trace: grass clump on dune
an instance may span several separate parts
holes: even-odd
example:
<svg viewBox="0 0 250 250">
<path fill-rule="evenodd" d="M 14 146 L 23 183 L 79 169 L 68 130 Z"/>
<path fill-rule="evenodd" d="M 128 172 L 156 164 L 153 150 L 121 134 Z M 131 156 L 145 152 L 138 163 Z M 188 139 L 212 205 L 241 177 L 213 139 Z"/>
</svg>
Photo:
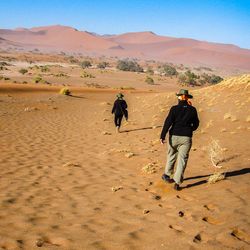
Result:
<svg viewBox="0 0 250 250">
<path fill-rule="evenodd" d="M 71 93 L 69 89 L 67 88 L 62 88 L 59 93 L 62 95 L 70 95 Z"/>
</svg>

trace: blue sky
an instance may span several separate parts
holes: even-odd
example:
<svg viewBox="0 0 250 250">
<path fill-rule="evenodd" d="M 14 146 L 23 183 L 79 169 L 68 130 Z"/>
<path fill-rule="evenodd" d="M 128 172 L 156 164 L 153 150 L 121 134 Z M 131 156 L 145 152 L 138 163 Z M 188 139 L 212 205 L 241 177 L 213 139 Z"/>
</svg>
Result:
<svg viewBox="0 0 250 250">
<path fill-rule="evenodd" d="M 62 0 L 31 0 L 3 0 L 0 6 L 1 13 L 0 18 L 0 28 L 7 28 L 43 26 L 58 24 L 71 26 L 80 30 L 85 30 L 102 34 L 119 34 L 127 32 L 148 31 L 152 31 L 160 35 L 190 38 L 215 42 L 235 44 L 241 47 L 250 49 L 250 0 L 143 0 L 118 0 L 114 1 L 110 0 L 91 0 L 87 1 L 74 0 L 70 1 Z"/>
</svg>

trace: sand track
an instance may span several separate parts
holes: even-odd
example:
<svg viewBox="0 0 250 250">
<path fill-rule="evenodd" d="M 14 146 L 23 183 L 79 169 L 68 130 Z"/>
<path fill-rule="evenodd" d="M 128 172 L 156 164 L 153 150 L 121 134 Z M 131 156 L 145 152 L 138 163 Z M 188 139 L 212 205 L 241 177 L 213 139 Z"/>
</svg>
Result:
<svg viewBox="0 0 250 250">
<path fill-rule="evenodd" d="M 213 121 L 208 135 L 200 130 L 207 129 L 205 123 L 194 138 L 194 146 L 197 150 L 192 151 L 183 190 L 179 192 L 174 191 L 172 186 L 160 181 L 165 161 L 165 148 L 157 142 L 163 121 L 169 106 L 174 102 L 174 98 L 161 98 L 166 94 L 127 93 L 126 97 L 130 108 L 130 120 L 128 124 L 123 123 L 123 133 L 116 134 L 113 125 L 113 118 L 110 113 L 114 94 L 109 92 L 86 92 L 77 94 L 83 99 L 42 92 L 28 93 L 11 92 L 0 94 L 0 113 L 1 122 L 0 139 L 1 150 L 0 155 L 0 249 L 36 249 L 41 246 L 45 249 L 225 249 L 247 249 L 249 244 L 249 157 L 245 151 L 249 143 L 245 141 L 238 143 L 239 133 L 233 134 L 235 140 L 229 144 L 226 138 L 223 142 L 231 154 L 231 147 L 238 145 L 234 153 L 241 156 L 228 160 L 227 165 L 229 174 L 227 180 L 211 185 L 205 183 L 212 170 L 202 148 L 209 136 L 216 134 L 216 117 L 212 117 Z M 144 173 L 141 168 L 150 163 L 155 167 L 155 173 L 151 174 Z M 235 127 L 235 123 L 231 123 L 231 131 Z M 204 108 L 203 104 L 197 104 L 199 108 Z M 130 159 L 125 155 L 132 152 Z"/>
</svg>

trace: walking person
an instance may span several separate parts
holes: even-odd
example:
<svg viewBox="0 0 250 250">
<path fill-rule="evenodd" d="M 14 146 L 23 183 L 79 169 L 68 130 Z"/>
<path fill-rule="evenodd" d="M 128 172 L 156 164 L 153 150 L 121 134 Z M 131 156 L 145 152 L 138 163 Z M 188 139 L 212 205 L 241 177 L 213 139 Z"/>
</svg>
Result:
<svg viewBox="0 0 250 250">
<path fill-rule="evenodd" d="M 122 98 L 125 96 L 121 93 L 119 93 L 118 95 L 117 93 L 117 98 L 114 103 L 112 111 L 112 114 L 114 114 L 114 122 L 116 127 L 116 131 L 119 133 L 120 132 L 120 128 L 123 117 L 124 115 L 125 117 L 125 119 L 128 120 L 128 116 L 127 105 L 126 101 Z"/>
<path fill-rule="evenodd" d="M 188 100 L 194 97 L 188 93 L 188 90 L 182 89 L 176 94 L 178 97 L 178 105 L 172 106 L 166 119 L 161 133 L 160 139 L 162 144 L 164 144 L 166 135 L 169 130 L 169 141 L 168 146 L 167 161 L 165 169 L 165 173 L 161 176 L 163 180 L 169 183 L 174 183 L 174 190 L 181 190 L 180 184 L 183 182 L 184 174 L 188 159 L 190 150 L 192 145 L 192 140 L 193 132 L 197 129 L 199 125 L 199 121 L 196 109 L 191 104 Z M 174 166 L 177 159 L 177 165 L 174 173 Z"/>
</svg>

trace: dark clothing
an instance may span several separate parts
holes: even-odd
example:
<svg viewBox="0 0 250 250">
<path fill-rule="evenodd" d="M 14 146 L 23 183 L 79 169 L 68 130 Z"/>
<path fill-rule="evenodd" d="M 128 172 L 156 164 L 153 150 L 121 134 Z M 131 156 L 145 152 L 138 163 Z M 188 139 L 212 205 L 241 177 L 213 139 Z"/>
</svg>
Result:
<svg viewBox="0 0 250 250">
<path fill-rule="evenodd" d="M 171 135 L 183 136 L 192 137 L 193 132 L 197 129 L 199 125 L 199 121 L 196 109 L 192 106 L 187 103 L 187 101 L 179 101 L 179 104 L 172 107 L 171 108 L 169 113 L 165 121 L 161 134 L 161 139 L 164 140 L 168 131 L 169 131 L 170 136 Z"/>
<path fill-rule="evenodd" d="M 115 115 L 114 120 L 115 126 L 120 128 L 123 116 L 119 116 Z"/>
<path fill-rule="evenodd" d="M 114 103 L 112 111 L 112 115 L 114 112 L 115 116 L 119 117 L 121 116 L 122 118 L 123 114 L 127 120 L 128 118 L 127 105 L 126 101 L 121 99 L 117 99 Z"/>
</svg>

